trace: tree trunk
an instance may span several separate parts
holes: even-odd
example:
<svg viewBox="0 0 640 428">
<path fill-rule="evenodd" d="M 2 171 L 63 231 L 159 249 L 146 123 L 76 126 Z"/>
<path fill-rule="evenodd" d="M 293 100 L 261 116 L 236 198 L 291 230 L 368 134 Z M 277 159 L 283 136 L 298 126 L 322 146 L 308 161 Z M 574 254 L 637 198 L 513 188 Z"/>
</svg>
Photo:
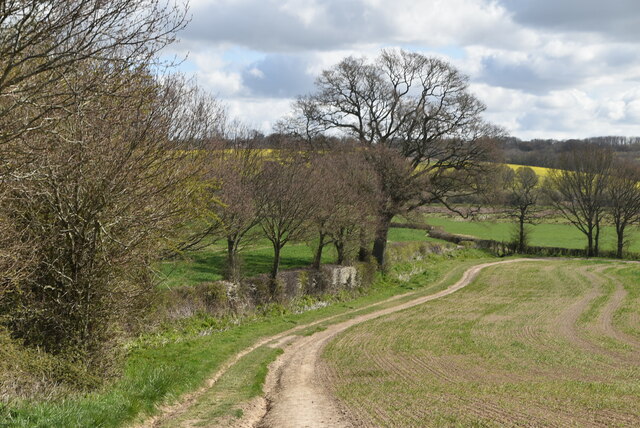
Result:
<svg viewBox="0 0 640 428">
<path fill-rule="evenodd" d="M 324 242 L 325 234 L 320 232 L 319 237 L 319 242 L 314 256 L 313 267 L 315 269 L 319 269 L 321 264 L 323 249 L 325 244 Z"/>
<path fill-rule="evenodd" d="M 235 281 L 239 278 L 238 253 L 238 248 L 236 239 L 227 237 L 227 268 L 225 274 L 226 279 L 231 281 Z"/>
<path fill-rule="evenodd" d="M 337 259 L 336 263 L 340 265 L 344 264 L 345 260 L 345 246 L 344 242 L 340 241 L 335 241 L 334 244 L 337 254 Z"/>
<path fill-rule="evenodd" d="M 599 242 L 600 228 L 599 224 L 596 224 L 595 228 L 596 230 L 594 241 L 594 248 L 593 253 L 595 257 L 598 257 L 599 255 Z"/>
<path fill-rule="evenodd" d="M 358 252 L 358 260 L 361 262 L 365 262 L 369 261 L 371 255 L 368 249 L 368 248 L 363 245 L 361 245 Z"/>
<path fill-rule="evenodd" d="M 621 228 L 616 228 L 617 234 L 617 252 L 616 254 L 617 258 L 621 259 L 623 258 L 624 240 L 624 227 L 619 227 Z"/>
<path fill-rule="evenodd" d="M 279 271 L 281 246 L 279 244 L 275 244 L 273 245 L 274 249 L 274 256 L 272 268 L 271 273 L 271 278 L 275 283 L 275 280 Z"/>
<path fill-rule="evenodd" d="M 371 254 L 368 248 L 368 242 L 364 228 L 361 228 L 360 233 L 360 245 L 358 253 L 358 260 L 361 262 L 368 262 Z"/>
<path fill-rule="evenodd" d="M 386 248 L 388 232 L 391 222 L 392 216 L 386 215 L 381 217 L 380 223 L 376 231 L 373 249 L 372 253 L 381 269 L 384 265 L 384 257 Z"/>
<path fill-rule="evenodd" d="M 594 256 L 593 249 L 593 233 L 592 229 L 590 229 L 587 234 L 588 245 L 587 252 L 587 257 L 592 257 Z"/>
<path fill-rule="evenodd" d="M 519 223 L 519 235 L 518 248 L 518 252 L 523 253 L 524 253 L 525 240 L 524 223 L 524 218 L 520 216 Z"/>
</svg>

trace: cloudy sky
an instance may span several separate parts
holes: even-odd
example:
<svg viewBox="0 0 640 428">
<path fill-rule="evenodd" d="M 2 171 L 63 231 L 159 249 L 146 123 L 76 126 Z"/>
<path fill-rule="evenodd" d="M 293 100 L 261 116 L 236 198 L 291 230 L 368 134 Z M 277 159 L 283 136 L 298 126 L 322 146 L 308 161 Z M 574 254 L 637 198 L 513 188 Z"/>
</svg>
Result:
<svg viewBox="0 0 640 428">
<path fill-rule="evenodd" d="M 180 67 L 184 72 L 195 75 L 199 83 L 227 103 L 232 113 L 251 125 L 268 132 L 273 123 L 288 112 L 293 97 L 313 91 L 314 76 L 349 55 L 376 57 L 381 48 L 398 47 L 447 59 L 470 77 L 471 89 L 487 106 L 486 119 L 503 126 L 514 136 L 521 138 L 567 138 L 606 135 L 640 136 L 640 0 L 272 0 L 190 0 L 192 19 L 172 53 L 189 57 Z"/>
</svg>

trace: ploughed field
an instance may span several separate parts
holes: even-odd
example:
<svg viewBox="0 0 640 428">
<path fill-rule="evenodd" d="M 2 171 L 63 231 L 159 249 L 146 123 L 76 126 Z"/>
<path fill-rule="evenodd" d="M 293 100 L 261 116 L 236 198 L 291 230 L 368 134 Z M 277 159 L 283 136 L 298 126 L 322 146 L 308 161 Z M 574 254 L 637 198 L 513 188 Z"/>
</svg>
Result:
<svg viewBox="0 0 640 428">
<path fill-rule="evenodd" d="M 640 264 L 575 261 L 545 261 L 498 265 L 485 269 L 473 283 L 453 294 L 406 310 L 357 325 L 338 335 L 324 350 L 323 381 L 338 399 L 340 405 L 357 426 L 640 426 Z"/>
</svg>

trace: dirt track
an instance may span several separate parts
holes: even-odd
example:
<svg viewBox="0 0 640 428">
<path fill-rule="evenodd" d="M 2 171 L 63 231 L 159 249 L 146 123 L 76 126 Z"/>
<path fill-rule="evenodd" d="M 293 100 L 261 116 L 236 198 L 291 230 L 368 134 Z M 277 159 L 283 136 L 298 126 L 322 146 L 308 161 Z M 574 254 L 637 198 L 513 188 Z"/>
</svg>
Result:
<svg viewBox="0 0 640 428">
<path fill-rule="evenodd" d="M 332 325 L 310 336 L 299 336 L 300 331 L 328 321 L 341 315 L 321 319 L 264 339 L 234 356 L 207 382 L 206 386 L 188 396 L 179 404 L 163 409 L 161 416 L 145 421 L 144 427 L 177 426 L 211 426 L 201 421 L 178 420 L 181 415 L 188 415 L 189 408 L 204 393 L 243 356 L 263 345 L 282 348 L 286 351 L 270 366 L 265 386 L 265 395 L 241 406 L 243 419 L 229 418 L 216 422 L 215 426 L 258 427 L 330 427 L 373 426 L 365 422 L 371 418 L 362 418 L 351 409 L 342 408 L 335 400 L 335 392 L 332 387 L 332 374 L 320 357 L 326 345 L 340 333 L 352 326 L 393 313 L 400 317 L 399 311 L 452 294 L 469 284 L 483 268 L 500 264 L 530 261 L 542 261 L 546 259 L 516 259 L 476 265 L 465 271 L 461 279 L 448 288 L 432 295 L 417 297 L 413 292 L 391 298 L 353 311 L 357 312 L 367 308 L 374 311 Z M 638 339 L 617 329 L 613 322 L 613 316 L 627 294 L 621 284 L 602 272 L 603 267 L 594 270 L 578 269 L 580 274 L 593 288 L 553 318 L 547 312 L 536 316 L 553 320 L 550 332 L 555 331 L 578 347 L 628 363 L 638 363 L 637 356 L 623 355 L 615 351 L 598 348 L 598 344 L 578 331 L 576 323 L 580 315 L 599 296 L 604 296 L 604 280 L 614 281 L 599 316 L 594 320 L 595 330 L 638 350 Z M 484 375 L 464 366 L 458 367 L 456 360 L 449 358 L 445 367 L 437 360 L 418 361 L 420 367 L 447 381 L 461 377 L 467 379 L 473 375 L 481 382 Z M 517 418 L 489 402 L 467 402 L 457 403 L 472 413 L 477 412 L 483 417 L 490 415 L 492 420 L 514 425 L 527 425 L 528 417 L 524 413 Z M 546 334 L 541 330 L 532 330 L 528 324 L 518 333 L 523 340 L 537 342 L 549 340 Z M 588 420 L 593 423 L 601 417 L 604 425 L 614 420 L 625 423 L 624 415 L 602 413 Z M 396 374 L 412 377 L 413 372 L 404 373 L 405 365 L 402 361 L 388 361 L 381 366 L 393 367 Z M 572 421 L 575 415 L 558 412 L 558 421 Z M 375 310 L 381 304 L 392 305 L 401 299 L 393 306 Z M 496 315 L 489 315 L 486 321 L 495 322 L 490 318 Z M 373 412 L 384 411 L 374 407 Z"/>
<path fill-rule="evenodd" d="M 465 271 L 461 279 L 447 289 L 432 295 L 420 297 L 398 305 L 354 318 L 346 322 L 332 325 L 325 330 L 306 337 L 295 335 L 300 331 L 335 318 L 342 314 L 321 319 L 309 324 L 301 325 L 276 335 L 265 338 L 235 355 L 207 380 L 204 386 L 182 398 L 180 402 L 162 408 L 159 414 L 135 425 L 136 428 L 153 428 L 167 425 L 185 413 L 204 394 L 235 364 L 244 356 L 262 346 L 285 347 L 285 353 L 270 366 L 265 386 L 265 397 L 259 397 L 242 406 L 244 417 L 240 420 L 236 420 L 230 425 L 237 427 L 319 427 L 326 426 L 337 427 L 351 426 L 327 392 L 316 377 L 320 354 L 325 344 L 337 334 L 353 325 L 408 308 L 449 295 L 469 284 L 482 269 L 499 264 L 529 261 L 538 261 L 542 259 L 514 259 L 476 265 Z M 386 300 L 358 309 L 358 311 L 398 300 L 413 293 L 394 296 Z"/>
<path fill-rule="evenodd" d="M 499 264 L 529 261 L 540 261 L 536 259 L 515 259 L 478 265 L 467 270 L 459 281 L 443 291 L 427 296 L 417 298 L 408 302 L 360 316 L 347 321 L 331 325 L 325 330 L 306 337 L 293 338 L 289 345 L 285 348 L 285 353 L 276 360 L 270 368 L 265 386 L 266 400 L 266 413 L 260 421 L 243 420 L 239 425 L 244 426 L 256 425 L 260 427 L 346 427 L 352 426 L 322 384 L 320 357 L 324 346 L 339 333 L 354 325 L 437 299 L 452 294 L 469 284 L 482 269 Z"/>
</svg>

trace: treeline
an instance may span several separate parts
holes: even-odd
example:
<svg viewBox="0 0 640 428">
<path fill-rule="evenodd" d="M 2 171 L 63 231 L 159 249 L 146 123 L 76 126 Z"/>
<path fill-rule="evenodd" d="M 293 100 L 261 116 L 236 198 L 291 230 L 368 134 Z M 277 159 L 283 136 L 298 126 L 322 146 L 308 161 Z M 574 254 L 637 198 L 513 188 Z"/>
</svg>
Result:
<svg viewBox="0 0 640 428">
<path fill-rule="evenodd" d="M 556 163 L 557 169 L 551 170 L 543 181 L 530 167 L 520 167 L 515 170 L 505 167 L 499 175 L 497 192 L 493 194 L 499 212 L 515 221 L 516 227 L 513 241 L 518 251 L 525 252 L 528 239 L 526 225 L 543 221 L 546 216 L 560 215 L 577 228 L 586 238 L 586 256 L 599 256 L 601 231 L 605 225 L 614 226 L 617 239 L 616 256 L 622 259 L 627 242 L 627 232 L 630 227 L 640 225 L 640 167 L 638 163 L 616 156 L 612 147 L 591 143 L 582 143 L 560 154 Z"/>
<path fill-rule="evenodd" d="M 586 144 L 590 144 L 609 149 L 613 151 L 617 157 L 633 161 L 640 161 L 640 137 L 605 136 L 580 139 L 557 140 L 551 139 L 536 139 L 524 141 L 514 137 L 507 137 L 502 139 L 504 159 L 505 163 L 553 168 L 558 167 L 559 158 L 564 153 L 575 150 Z"/>
<path fill-rule="evenodd" d="M 185 242 L 185 249 L 196 247 L 204 240 L 219 239 L 226 241 L 227 255 L 226 278 L 232 281 L 239 281 L 243 276 L 240 251 L 245 246 L 265 237 L 272 245 L 273 256 L 271 293 L 275 298 L 281 251 L 290 242 L 314 241 L 314 267 L 319 269 L 325 247 L 334 245 L 337 255 L 336 263 L 345 264 L 354 260 L 360 244 L 365 247 L 373 234 L 376 224 L 377 205 L 380 199 L 380 184 L 366 157 L 372 155 L 348 144 L 331 150 L 308 150 L 292 144 L 280 149 L 267 152 L 250 147 L 251 140 L 220 143 L 220 148 L 210 150 L 206 173 L 213 186 L 212 195 L 214 218 Z"/>
</svg>

